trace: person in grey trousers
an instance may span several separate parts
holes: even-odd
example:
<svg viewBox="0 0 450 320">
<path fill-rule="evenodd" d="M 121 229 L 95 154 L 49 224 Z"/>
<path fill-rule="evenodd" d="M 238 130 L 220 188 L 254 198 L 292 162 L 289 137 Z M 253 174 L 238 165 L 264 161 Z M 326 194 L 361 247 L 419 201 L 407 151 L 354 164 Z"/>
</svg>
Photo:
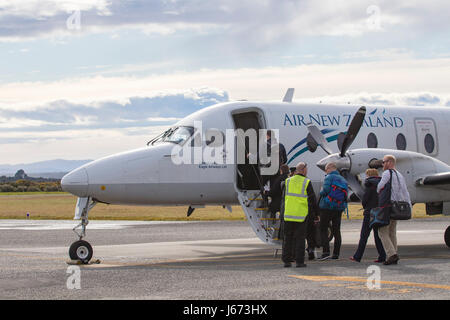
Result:
<svg viewBox="0 0 450 320">
<path fill-rule="evenodd" d="M 405 180 L 402 174 L 395 169 L 396 159 L 393 155 L 385 155 L 383 159 L 383 169 L 384 171 L 380 182 L 377 187 L 377 191 L 379 194 L 391 179 L 391 174 L 390 170 L 392 170 L 391 196 L 390 201 L 401 201 L 408 202 L 411 207 L 411 202 L 409 192 L 408 192 Z M 383 264 L 387 265 L 396 264 L 399 260 L 397 249 L 397 220 L 390 219 L 389 225 L 381 227 L 378 230 L 379 236 L 386 252 L 387 259 Z"/>
</svg>

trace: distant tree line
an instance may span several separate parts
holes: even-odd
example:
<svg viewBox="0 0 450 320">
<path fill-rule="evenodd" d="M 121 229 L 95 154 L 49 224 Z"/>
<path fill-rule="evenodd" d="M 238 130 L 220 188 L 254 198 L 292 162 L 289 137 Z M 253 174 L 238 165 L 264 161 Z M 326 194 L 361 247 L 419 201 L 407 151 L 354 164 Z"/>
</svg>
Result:
<svg viewBox="0 0 450 320">
<path fill-rule="evenodd" d="M 56 179 L 38 178 L 29 177 L 23 170 L 18 170 L 14 177 L 0 176 L 0 192 L 58 192 L 62 191 L 61 187 L 60 180 Z"/>
</svg>

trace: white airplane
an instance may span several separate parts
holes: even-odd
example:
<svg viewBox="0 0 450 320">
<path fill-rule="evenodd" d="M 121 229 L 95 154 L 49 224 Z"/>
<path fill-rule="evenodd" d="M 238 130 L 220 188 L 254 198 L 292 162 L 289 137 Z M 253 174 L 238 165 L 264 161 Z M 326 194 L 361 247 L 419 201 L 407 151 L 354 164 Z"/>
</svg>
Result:
<svg viewBox="0 0 450 320">
<path fill-rule="evenodd" d="M 277 237 L 280 222 L 278 218 L 273 219 L 267 210 L 262 207 L 260 166 L 248 162 L 236 165 L 237 149 L 242 147 L 249 148 L 248 143 L 227 134 L 230 130 L 269 129 L 276 131 L 280 143 L 284 144 L 288 158 L 288 164 L 293 168 L 300 160 L 309 164 L 308 176 L 311 180 L 316 193 L 320 190 L 324 177 L 323 166 L 330 161 L 337 162 L 339 171 L 348 181 L 353 193 L 361 195 L 365 169 L 369 167 L 381 169 L 380 159 L 388 153 L 397 157 L 397 168 L 405 177 L 413 204 L 425 203 L 427 215 L 450 214 L 450 149 L 448 141 L 450 130 L 450 107 L 411 107 L 339 105 L 292 103 L 293 89 L 289 89 L 281 103 L 241 101 L 217 104 L 198 111 L 179 121 L 169 129 L 150 141 L 145 147 L 99 159 L 74 170 L 62 178 L 62 189 L 79 197 L 74 216 L 82 222 L 73 229 L 80 239 L 71 245 L 69 252 L 71 259 L 89 262 L 93 253 L 92 247 L 85 239 L 89 212 L 96 203 L 132 205 L 189 205 L 188 216 L 197 208 L 207 205 L 221 205 L 231 211 L 231 206 L 240 203 L 253 230 L 261 240 L 269 244 L 279 245 L 281 241 Z M 173 150 L 176 145 L 186 149 L 199 147 L 200 152 L 208 147 L 219 134 L 224 140 L 219 145 L 221 161 L 202 158 L 201 163 L 175 164 Z M 443 238 L 450 248 L 450 227 L 448 227 Z M 201 129 L 194 125 L 201 121 Z M 349 151 L 350 144 L 356 147 Z M 206 136 L 206 141 L 200 138 Z"/>
</svg>

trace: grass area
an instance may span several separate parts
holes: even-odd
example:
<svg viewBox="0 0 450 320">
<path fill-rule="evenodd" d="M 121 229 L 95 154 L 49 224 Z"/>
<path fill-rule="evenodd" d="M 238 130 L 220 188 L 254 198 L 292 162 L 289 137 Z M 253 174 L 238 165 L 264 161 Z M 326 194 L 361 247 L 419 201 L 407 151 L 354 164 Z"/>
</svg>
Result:
<svg viewBox="0 0 450 320">
<path fill-rule="evenodd" d="M 244 220 L 244 214 L 240 206 L 233 206 L 233 212 L 231 213 L 220 206 L 214 206 L 196 209 L 188 219 L 187 215 L 187 206 L 178 206 L 174 207 L 156 206 L 147 207 L 133 206 L 108 205 L 99 203 L 90 211 L 89 215 L 90 219 L 103 220 Z M 28 211 L 32 219 L 73 219 L 77 198 L 69 194 L 59 193 L 46 194 L 34 193 L 15 193 L 10 195 L 0 194 L 0 219 L 21 219 L 25 218 Z"/>
<path fill-rule="evenodd" d="M 52 194 L 63 195 L 67 195 L 70 193 L 62 192 L 49 192 L 39 191 L 37 192 L 4 192 L 0 193 L 0 198 L 1 196 L 12 195 L 43 195 Z"/>
<path fill-rule="evenodd" d="M 162 206 L 145 207 L 133 206 L 121 206 L 115 205 L 97 204 L 89 214 L 90 219 L 95 220 L 183 220 L 188 221 L 205 220 L 245 220 L 245 214 L 240 206 L 233 206 L 233 212 L 231 213 L 220 206 L 208 206 L 204 208 L 196 209 L 189 219 L 186 215 L 187 211 L 187 206 L 168 207 Z M 28 211 L 31 219 L 73 219 L 77 198 L 67 193 L 41 193 L 37 192 L 21 193 L 0 194 L 0 219 L 25 219 Z M 349 205 L 349 219 L 362 219 L 363 213 L 359 204 L 353 204 Z M 423 218 L 427 217 L 425 213 L 425 206 L 422 204 L 414 205 L 413 212 L 413 218 Z M 343 219 L 347 219 L 345 213 Z"/>
</svg>

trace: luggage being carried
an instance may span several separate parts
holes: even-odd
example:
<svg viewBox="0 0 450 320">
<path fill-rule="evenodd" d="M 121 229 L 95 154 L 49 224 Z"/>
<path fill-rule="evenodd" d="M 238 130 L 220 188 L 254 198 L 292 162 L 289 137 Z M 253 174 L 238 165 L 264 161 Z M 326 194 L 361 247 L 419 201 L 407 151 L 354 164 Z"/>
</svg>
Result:
<svg viewBox="0 0 450 320">
<path fill-rule="evenodd" d="M 411 219 L 412 214 L 411 212 L 411 208 L 408 202 L 396 201 L 392 201 L 391 208 L 390 218 L 394 220 L 407 220 Z"/>
<path fill-rule="evenodd" d="M 339 205 L 347 201 L 347 190 L 343 187 L 333 183 L 331 186 L 331 190 L 327 197 L 330 202 L 335 202 Z"/>
<path fill-rule="evenodd" d="M 411 207 L 408 202 L 400 201 L 391 201 L 392 189 L 392 170 L 396 175 L 400 186 L 400 180 L 396 171 L 390 169 L 390 180 L 384 187 L 380 193 L 379 200 L 380 198 L 380 206 L 371 210 L 370 213 L 370 219 L 369 228 L 375 228 L 384 226 L 389 225 L 390 219 L 395 220 L 407 220 L 411 218 Z"/>
<path fill-rule="evenodd" d="M 391 207 L 388 206 L 384 207 L 378 207 L 371 209 L 370 214 L 370 218 L 369 227 L 372 228 L 377 228 L 389 225 L 390 221 L 390 208 Z"/>
<path fill-rule="evenodd" d="M 313 230 L 314 234 L 314 240 L 316 248 L 317 248 L 323 247 L 321 236 L 320 223 L 316 223 L 318 224 L 314 224 Z M 334 236 L 333 235 L 331 225 L 331 220 L 327 228 L 328 242 L 330 242 L 332 241 Z"/>
<path fill-rule="evenodd" d="M 347 190 L 348 190 L 348 186 L 346 181 L 341 181 L 333 177 L 330 187 L 330 192 L 326 195 L 322 197 L 321 201 L 323 201 L 324 206 L 320 206 L 327 208 L 331 210 L 341 210 L 345 209 L 348 195 Z"/>
<path fill-rule="evenodd" d="M 391 203 L 391 209 L 390 218 L 394 220 L 407 220 L 411 219 L 412 213 L 411 207 L 409 203 L 404 201 L 390 201 Z M 390 170 L 390 183 L 392 183 L 392 170 Z M 397 180 L 400 185 L 400 180 L 396 171 L 393 172 L 397 175 Z"/>
<path fill-rule="evenodd" d="M 392 178 L 392 174 L 389 181 L 381 190 L 379 194 L 379 200 L 378 207 L 371 209 L 370 213 L 370 217 L 369 228 L 377 228 L 389 225 L 390 220 L 391 206 L 391 198 Z"/>
</svg>

